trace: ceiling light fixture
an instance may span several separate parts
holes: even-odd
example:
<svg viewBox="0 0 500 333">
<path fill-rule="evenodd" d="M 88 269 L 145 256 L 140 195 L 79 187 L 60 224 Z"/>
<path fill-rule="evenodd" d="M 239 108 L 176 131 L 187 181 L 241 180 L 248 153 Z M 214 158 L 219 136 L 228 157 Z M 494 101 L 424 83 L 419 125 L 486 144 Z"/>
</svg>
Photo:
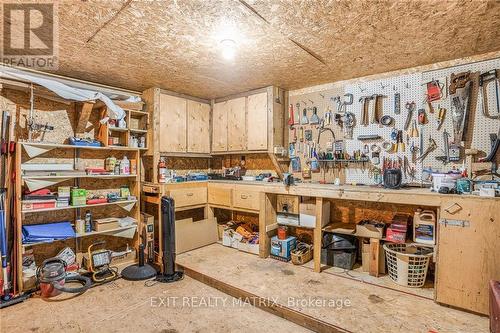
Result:
<svg viewBox="0 0 500 333">
<path fill-rule="evenodd" d="M 234 40 L 230 39 L 224 39 L 220 41 L 221 48 L 221 52 L 224 59 L 229 60 L 230 60 L 234 59 L 236 52 L 236 44 Z"/>
</svg>

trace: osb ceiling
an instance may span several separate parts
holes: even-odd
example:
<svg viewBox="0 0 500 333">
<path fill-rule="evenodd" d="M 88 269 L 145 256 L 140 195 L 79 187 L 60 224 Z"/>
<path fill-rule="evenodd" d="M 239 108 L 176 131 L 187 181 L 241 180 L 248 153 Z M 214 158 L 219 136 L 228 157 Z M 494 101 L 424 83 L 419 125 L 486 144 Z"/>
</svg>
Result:
<svg viewBox="0 0 500 333">
<path fill-rule="evenodd" d="M 269 0 L 265 1 L 239 0 L 205 0 L 141 1 L 122 0 L 118 1 L 59 1 L 59 74 L 119 87 L 141 91 L 153 86 L 205 98 L 220 97 L 273 84 L 288 89 L 292 89 L 411 67 L 493 51 L 500 50 L 500 1 L 485 1 L 357 1 Z M 235 39 L 238 51 L 234 61 L 227 61 L 221 58 L 219 41 L 225 38 Z"/>
</svg>

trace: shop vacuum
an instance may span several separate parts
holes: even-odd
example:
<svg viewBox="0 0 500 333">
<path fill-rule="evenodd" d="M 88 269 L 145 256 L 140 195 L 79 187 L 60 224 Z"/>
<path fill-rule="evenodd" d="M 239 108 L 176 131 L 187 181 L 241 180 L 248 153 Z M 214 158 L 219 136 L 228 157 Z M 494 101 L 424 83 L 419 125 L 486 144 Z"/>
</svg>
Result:
<svg viewBox="0 0 500 333">
<path fill-rule="evenodd" d="M 175 204 L 173 198 L 167 197 L 162 197 L 161 202 L 161 207 L 162 217 L 161 215 L 162 231 L 161 238 L 163 246 L 163 257 L 162 259 L 163 273 L 156 274 L 155 269 L 151 266 L 144 263 L 144 246 L 142 243 L 139 248 L 139 263 L 137 264 L 126 267 L 121 273 L 122 277 L 127 280 L 145 280 L 156 276 L 155 281 L 165 283 L 175 282 L 183 278 L 183 272 L 175 272 Z"/>
<path fill-rule="evenodd" d="M 63 292 L 72 293 L 82 293 L 91 287 L 91 280 L 84 276 L 77 274 L 73 275 L 68 275 L 66 271 L 66 262 L 59 258 L 50 258 L 44 261 L 40 267 L 38 268 L 36 273 L 37 281 L 40 287 L 41 295 L 43 298 L 47 298 L 59 295 Z M 65 284 L 69 282 L 76 282 L 82 285 L 78 287 L 69 287 Z"/>
</svg>

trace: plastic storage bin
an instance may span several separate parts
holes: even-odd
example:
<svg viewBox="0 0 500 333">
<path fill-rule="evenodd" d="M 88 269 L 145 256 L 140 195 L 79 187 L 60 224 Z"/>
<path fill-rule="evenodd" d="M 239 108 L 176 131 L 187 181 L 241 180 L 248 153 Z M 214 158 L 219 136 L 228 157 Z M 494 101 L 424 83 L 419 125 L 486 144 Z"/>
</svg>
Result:
<svg viewBox="0 0 500 333">
<path fill-rule="evenodd" d="M 323 236 L 321 259 L 322 264 L 341 268 L 351 270 L 356 262 L 357 252 L 357 238 L 354 236 L 341 234 L 325 233 Z"/>
<path fill-rule="evenodd" d="M 422 287 L 425 283 L 428 267 L 430 260 L 433 255 L 433 250 L 422 246 L 406 244 L 387 243 L 383 245 L 383 247 L 386 253 L 387 266 L 390 278 L 397 284 L 408 287 Z"/>
</svg>

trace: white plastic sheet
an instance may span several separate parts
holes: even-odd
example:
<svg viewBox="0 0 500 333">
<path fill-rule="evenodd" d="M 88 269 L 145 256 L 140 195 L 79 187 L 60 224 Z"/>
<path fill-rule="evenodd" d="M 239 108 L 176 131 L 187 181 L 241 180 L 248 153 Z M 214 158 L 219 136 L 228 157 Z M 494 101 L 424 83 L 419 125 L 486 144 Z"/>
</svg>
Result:
<svg viewBox="0 0 500 333">
<path fill-rule="evenodd" d="M 4 66 L 0 66 L 0 77 L 16 80 L 31 82 L 42 86 L 50 90 L 65 99 L 77 101 L 88 101 L 101 100 L 108 108 L 109 112 L 108 116 L 112 119 L 122 119 L 125 115 L 124 110 L 113 102 L 111 99 L 101 92 L 79 88 L 72 87 L 58 81 L 40 77 L 40 76 L 28 73 L 18 69 Z"/>
</svg>

